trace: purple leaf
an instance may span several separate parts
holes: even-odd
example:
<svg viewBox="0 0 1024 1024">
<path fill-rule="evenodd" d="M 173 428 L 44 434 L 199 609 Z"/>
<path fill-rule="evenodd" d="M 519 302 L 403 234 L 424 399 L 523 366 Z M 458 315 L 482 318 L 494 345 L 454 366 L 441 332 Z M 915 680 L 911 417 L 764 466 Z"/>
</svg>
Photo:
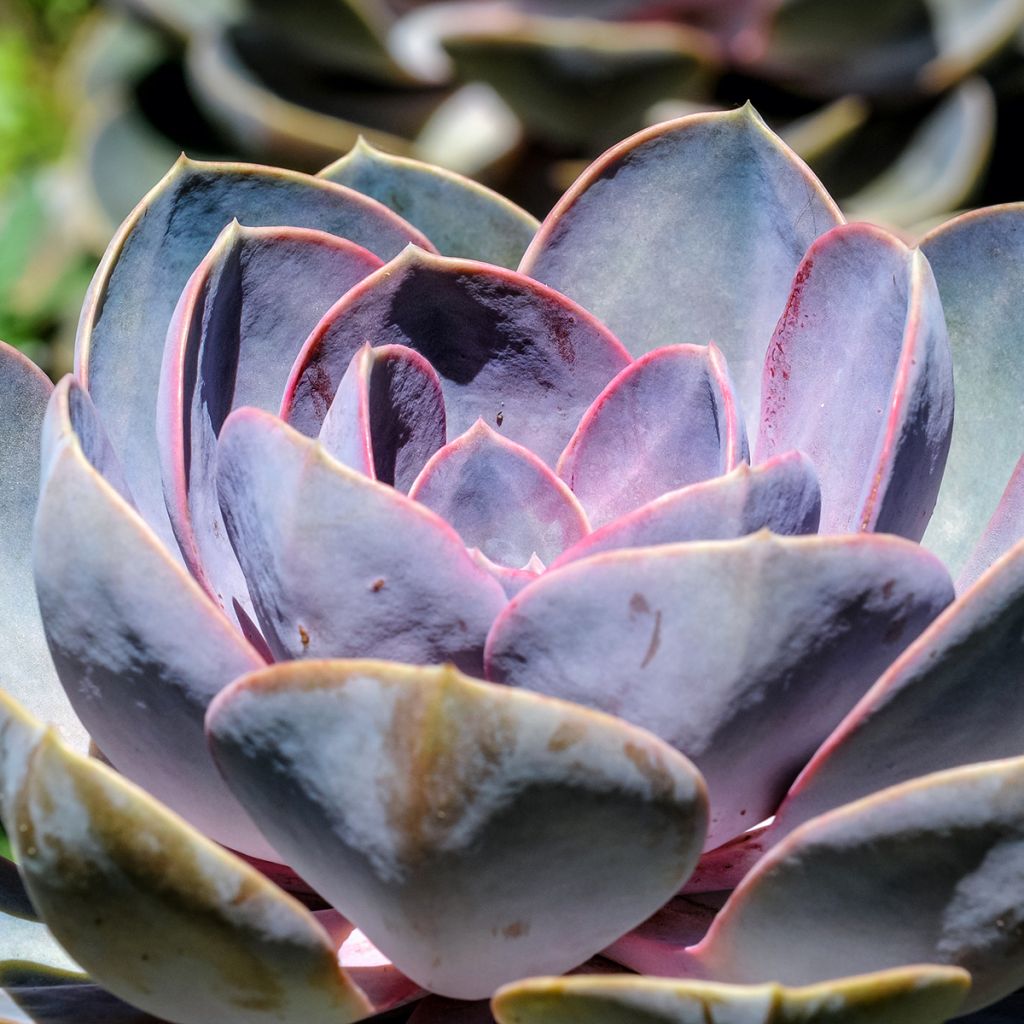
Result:
<svg viewBox="0 0 1024 1024">
<path fill-rule="evenodd" d="M 748 457 L 746 436 L 726 366 L 719 350 L 681 344 L 653 351 L 625 368 L 591 404 L 561 456 L 556 469 L 582 503 L 594 526 L 601 526 L 667 492 L 729 472 Z"/>
<path fill-rule="evenodd" d="M 163 541 L 176 550 L 163 500 L 155 426 L 157 395 L 165 338 L 176 303 L 189 278 L 227 224 L 234 218 L 251 225 L 284 224 L 326 231 L 364 245 L 383 258 L 390 258 L 409 242 L 431 246 L 421 234 L 377 202 L 341 186 L 294 172 L 254 165 L 193 162 L 183 157 L 139 204 L 114 237 L 94 277 L 80 320 L 76 357 L 76 370 L 100 411 L 141 512 Z"/>
<path fill-rule="evenodd" d="M 754 433 L 764 356 L 773 329 L 783 310 L 793 274 L 814 238 L 843 221 L 840 212 L 808 168 L 772 133 L 749 105 L 737 111 L 699 114 L 651 127 L 614 147 L 591 166 L 552 210 L 528 251 L 519 269 L 559 290 L 585 306 L 610 327 L 634 355 L 679 342 L 719 345 L 729 362 L 750 433 Z"/>
<path fill-rule="evenodd" d="M 809 460 L 798 451 L 771 458 L 755 468 L 743 463 L 730 473 L 668 493 L 606 524 L 563 553 L 549 568 L 554 569 L 576 560 L 606 551 L 690 541 L 735 539 L 766 528 L 779 536 L 816 533 L 820 511 L 820 492 L 815 472 Z"/>
<path fill-rule="evenodd" d="M 401 344 L 415 349 L 429 361 L 441 378 L 447 412 L 449 439 L 461 435 L 480 417 L 552 464 L 594 396 L 630 361 L 628 355 L 610 333 L 588 313 L 554 291 L 511 271 L 470 261 L 442 258 L 411 248 L 352 291 L 332 309 L 310 337 L 293 371 L 282 409 L 283 418 L 303 433 L 315 436 L 353 355 L 368 339 L 372 345 Z"/>
<path fill-rule="evenodd" d="M 230 680 L 265 663 L 167 551 L 131 505 L 98 471 L 112 455 L 89 397 L 69 375 L 56 388 L 47 411 L 44 459 L 47 466 L 36 521 L 33 548 L 36 590 L 50 648 L 60 680 L 80 718 L 106 757 L 123 773 L 220 842 L 262 858 L 276 860 L 276 855 L 229 793 L 209 757 L 203 733 L 203 718 L 209 701 Z"/>
<path fill-rule="evenodd" d="M 157 434 L 167 511 L 186 565 L 208 593 L 245 632 L 253 631 L 251 599 L 225 532 L 216 493 L 215 466 L 217 436 L 230 410 L 247 404 L 276 412 L 290 368 L 306 336 L 334 301 L 383 263 L 379 258 L 352 243 L 323 232 L 284 227 L 248 228 L 233 222 L 222 233 L 190 279 L 179 300 L 168 332 L 157 404 Z"/>
<path fill-rule="evenodd" d="M 427 361 L 415 351 L 400 345 L 386 345 L 375 349 L 367 344 L 354 355 L 320 429 L 319 441 L 333 458 L 375 479 L 406 492 L 431 456 L 445 444 L 446 417 L 441 383 L 436 373 Z"/>
<path fill-rule="evenodd" d="M 571 491 L 535 454 L 503 437 L 480 420 L 466 433 L 437 452 L 411 487 L 410 497 L 436 512 L 457 530 L 467 547 L 478 548 L 488 559 L 514 569 L 524 565 L 534 556 L 547 563 L 590 531 L 586 515 Z"/>
<path fill-rule="evenodd" d="M 671 545 L 605 553 L 545 575 L 510 602 L 491 630 L 485 655 L 487 678 L 595 707 L 650 730 L 690 757 L 706 777 L 711 798 L 710 848 L 772 815 L 787 786 L 821 742 L 887 666 L 953 598 L 952 584 L 940 562 L 909 541 L 878 536 L 780 538 L 764 532 L 740 540 Z"/>
<path fill-rule="evenodd" d="M 372 656 L 419 663 L 453 662 L 471 672 L 480 673 L 483 644 L 491 623 L 506 602 L 501 587 L 474 563 L 457 534 L 434 514 L 388 486 L 369 479 L 330 458 L 319 444 L 262 411 L 242 408 L 229 417 L 222 432 L 218 452 L 218 484 L 227 530 L 249 584 L 259 622 L 276 658 L 295 658 Z"/>
<path fill-rule="evenodd" d="M 893 236 L 865 223 L 836 227 L 812 246 L 796 274 L 789 301 L 773 336 L 764 367 L 757 457 L 760 461 L 778 452 L 799 448 L 813 460 L 822 490 L 821 532 L 841 533 L 865 530 L 898 534 L 918 541 L 923 534 L 935 503 L 949 445 L 953 416 L 953 384 L 950 352 L 939 294 L 928 264 L 919 250 L 910 250 Z"/>
</svg>

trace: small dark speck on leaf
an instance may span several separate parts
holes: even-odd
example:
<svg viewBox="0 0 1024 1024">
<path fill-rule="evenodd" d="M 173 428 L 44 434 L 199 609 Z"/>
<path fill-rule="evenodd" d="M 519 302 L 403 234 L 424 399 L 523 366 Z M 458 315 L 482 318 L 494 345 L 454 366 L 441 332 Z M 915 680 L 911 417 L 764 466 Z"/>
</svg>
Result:
<svg viewBox="0 0 1024 1024">
<path fill-rule="evenodd" d="M 378 578 L 372 583 L 370 588 L 373 593 L 378 593 L 384 588 L 385 584 L 385 580 L 382 578 Z"/>
<path fill-rule="evenodd" d="M 301 624 L 298 628 L 300 638 L 303 648 L 308 647 L 310 641 L 310 637 L 308 632 Z"/>
<path fill-rule="evenodd" d="M 496 418 L 496 423 L 498 427 L 502 427 L 504 416 L 502 411 L 498 411 Z"/>
</svg>

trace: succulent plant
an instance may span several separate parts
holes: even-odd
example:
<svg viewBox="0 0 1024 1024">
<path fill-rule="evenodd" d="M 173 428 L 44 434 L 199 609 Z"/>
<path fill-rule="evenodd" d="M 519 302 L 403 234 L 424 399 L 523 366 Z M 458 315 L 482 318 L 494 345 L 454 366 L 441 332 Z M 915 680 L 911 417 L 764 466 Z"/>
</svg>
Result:
<svg viewBox="0 0 1024 1024">
<path fill-rule="evenodd" d="M 1024 867 L 1023 549 L 1018 276 L 1024 253 L 1024 206 L 985 209 L 941 225 L 914 250 L 875 225 L 847 222 L 809 169 L 747 108 L 662 123 L 617 145 L 588 169 L 540 226 L 503 198 L 456 175 L 361 146 L 317 177 L 267 167 L 179 161 L 117 232 L 93 281 L 80 323 L 75 373 L 54 386 L 13 348 L 0 351 L 3 663 L 0 703 L 0 802 L 15 858 L 1 873 L 0 978 L 13 1020 L 140 1021 L 132 1008 L 178 1024 L 386 1020 L 637 1021 L 936 1022 L 995 1003 L 1024 984 L 1020 880 Z"/>
</svg>

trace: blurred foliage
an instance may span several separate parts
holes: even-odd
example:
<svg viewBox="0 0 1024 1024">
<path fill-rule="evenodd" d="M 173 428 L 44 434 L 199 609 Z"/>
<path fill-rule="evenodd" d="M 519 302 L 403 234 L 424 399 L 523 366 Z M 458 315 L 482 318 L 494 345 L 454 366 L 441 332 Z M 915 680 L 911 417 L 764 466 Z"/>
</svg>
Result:
<svg viewBox="0 0 1024 1024">
<path fill-rule="evenodd" d="M 63 155 L 72 114 L 62 99 L 54 71 L 91 4 L 90 0 L 0 0 L 0 338 L 17 346 L 54 373 L 66 369 L 70 311 L 79 305 L 96 258 L 64 243 L 53 215 L 50 180 L 53 163 Z"/>
</svg>

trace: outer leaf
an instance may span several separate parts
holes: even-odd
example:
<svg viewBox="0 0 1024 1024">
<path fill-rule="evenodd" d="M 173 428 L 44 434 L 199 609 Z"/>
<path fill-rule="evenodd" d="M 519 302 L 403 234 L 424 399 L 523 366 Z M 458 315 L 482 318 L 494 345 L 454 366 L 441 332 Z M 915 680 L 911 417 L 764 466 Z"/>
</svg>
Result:
<svg viewBox="0 0 1024 1024">
<path fill-rule="evenodd" d="M 413 350 L 399 345 L 388 345 L 373 349 L 367 343 L 353 357 L 320 429 L 319 440 L 333 458 L 371 477 L 406 492 L 431 456 L 445 444 L 446 418 L 441 382 L 427 360 Z"/>
<path fill-rule="evenodd" d="M 50 657 L 34 591 L 31 556 L 32 523 L 38 495 L 40 471 L 39 435 L 52 385 L 34 364 L 13 348 L 0 341 L 0 521 L 3 525 L 0 535 L 0 616 L 4 625 L 0 631 L 0 686 L 32 709 L 35 714 L 57 725 L 68 742 L 84 752 L 89 738 L 64 694 Z"/>
<path fill-rule="evenodd" d="M 370 656 L 425 663 L 452 662 L 479 674 L 486 632 L 506 601 L 499 585 L 474 563 L 457 534 L 432 513 L 387 486 L 370 480 L 332 460 L 319 445 L 264 412 L 243 408 L 228 418 L 221 436 L 218 460 L 218 481 L 227 529 L 249 583 L 260 625 L 276 658 Z"/>
<path fill-rule="evenodd" d="M 221 781 L 205 747 L 202 724 L 208 702 L 230 680 L 265 663 L 163 547 L 132 506 L 96 470 L 110 450 L 88 396 L 69 375 L 56 388 L 47 415 L 45 460 L 47 468 L 36 521 L 33 549 L 37 593 L 54 662 L 68 696 L 97 744 L 115 766 L 212 836 L 233 847 L 266 859 L 278 859 Z"/>
<path fill-rule="evenodd" d="M 788 985 L 809 984 L 847 971 L 868 972 L 906 964 L 928 962 L 966 967 L 973 981 L 964 1012 L 989 1004 L 1024 982 L 1024 937 L 1017 888 L 1024 837 L 1024 758 L 953 769 L 902 784 L 813 819 L 768 854 L 737 889 L 701 943 L 692 950 L 695 969 L 710 978 L 748 983 L 774 978 Z"/>
<path fill-rule="evenodd" d="M 811 173 L 748 106 L 739 111 L 695 115 L 653 127 L 616 146 L 592 165 L 554 208 L 528 250 L 520 269 L 575 299 L 606 323 L 636 356 L 665 344 L 714 342 L 722 349 L 732 372 L 749 431 L 753 433 L 764 355 L 773 328 L 782 312 L 793 273 L 813 239 L 843 221 L 840 212 Z"/>
<path fill-rule="evenodd" d="M 772 814 L 787 786 L 813 751 L 891 661 L 953 599 L 952 585 L 940 562 L 907 541 L 873 536 L 778 538 L 764 532 L 738 541 L 670 545 L 601 554 L 548 574 L 512 601 L 495 623 L 487 642 L 486 677 L 607 711 L 653 731 L 693 759 L 708 781 L 712 812 L 708 843 L 712 848 Z"/>
<path fill-rule="evenodd" d="M 498 1024 L 724 1024 L 741 1019 L 746 1024 L 910 1024 L 941 1024 L 956 1012 L 970 986 L 970 974 L 957 968 L 920 966 L 840 979 L 802 988 L 790 988 L 777 984 L 738 986 L 687 980 L 667 980 L 629 976 L 611 976 L 527 979 L 502 988 L 492 1000 Z"/>
<path fill-rule="evenodd" d="M 375 345 L 398 343 L 419 351 L 440 375 L 444 392 L 450 439 L 467 431 L 479 417 L 501 428 L 502 433 L 552 464 L 590 402 L 630 359 L 615 338 L 592 316 L 562 296 L 518 274 L 480 263 L 441 258 L 411 248 L 356 288 L 330 311 L 308 340 L 292 372 L 281 415 L 304 434 L 315 435 L 353 354 L 368 340 Z"/>
<path fill-rule="evenodd" d="M 938 504 L 925 542 L 958 574 L 981 529 L 996 506 L 1000 493 L 1024 449 L 1024 421 L 1005 412 L 1016 407 L 1024 384 L 1024 361 L 1018 352 L 1024 339 L 1024 313 L 1016 300 L 1021 262 L 1024 258 L 1024 203 L 975 211 L 946 223 L 922 239 L 921 246 L 935 272 L 952 346 L 957 412 L 956 426 Z"/>
<path fill-rule="evenodd" d="M 791 788 L 768 835 L 775 842 L 809 818 L 872 792 L 940 769 L 1024 754 L 1024 544 L 1018 544 L 930 626 L 872 687 L 812 759 Z"/>
<path fill-rule="evenodd" d="M 230 410 L 245 405 L 276 411 L 291 366 L 304 339 L 333 302 L 383 262 L 366 250 L 330 234 L 295 228 L 246 228 L 233 221 L 223 232 L 189 280 L 174 312 L 165 348 L 157 408 L 161 468 L 167 508 L 177 541 L 190 571 L 231 618 L 237 618 L 244 631 L 251 631 L 252 608 L 246 585 L 226 535 L 216 493 L 215 468 L 217 436 Z"/>
<path fill-rule="evenodd" d="M 606 551 L 688 541 L 735 539 L 765 529 L 780 535 L 808 534 L 817 532 L 820 513 L 820 491 L 813 465 L 802 453 L 791 452 L 773 458 L 753 468 L 744 463 L 728 474 L 667 493 L 598 529 L 566 551 L 551 565 L 553 569 L 585 557 Z"/>
<path fill-rule="evenodd" d="M 557 471 L 581 501 L 594 525 L 603 525 L 666 492 L 726 473 L 748 458 L 747 440 L 728 371 L 717 348 L 682 345 L 655 350 L 627 367 L 602 392 L 587 411 L 558 461 Z"/>
<path fill-rule="evenodd" d="M 354 189 L 379 201 L 393 210 L 424 233 L 443 255 L 478 260 L 511 269 L 516 267 L 540 224 L 534 217 L 497 193 L 461 175 L 423 162 L 382 152 L 361 138 L 349 153 L 320 172 L 319 176 Z"/>
<path fill-rule="evenodd" d="M 35 745 L 19 770 L 20 781 L 5 814 L 31 898 L 55 936 L 104 987 L 136 1006 L 176 1024 L 213 1020 L 230 1024 L 295 1020 L 336 1024 L 365 1016 L 371 1007 L 339 967 L 328 937 L 306 910 L 255 871 L 198 834 L 103 764 L 72 754 L 50 731 Z"/>
<path fill-rule="evenodd" d="M 142 201 L 111 242 L 93 280 L 80 320 L 76 362 L 78 374 L 98 406 L 141 512 L 165 542 L 173 543 L 161 491 L 155 431 L 155 408 L 165 335 L 180 292 L 225 225 L 235 218 L 252 225 L 283 224 L 320 229 L 347 238 L 388 259 L 410 241 L 429 246 L 424 237 L 376 202 L 335 184 L 291 172 L 249 165 L 196 163 L 182 158 Z"/>
<path fill-rule="evenodd" d="M 467 546 L 479 549 L 488 558 L 511 568 L 523 566 L 534 556 L 547 563 L 590 531 L 586 515 L 573 494 L 535 454 L 505 439 L 480 420 L 466 433 L 436 453 L 413 484 L 409 496 L 439 514 L 457 530 Z"/>
<path fill-rule="evenodd" d="M 691 764 L 647 733 L 574 706 L 470 680 L 450 668 L 401 666 L 378 662 L 321 662 L 284 665 L 242 678 L 211 709 L 207 723 L 218 761 L 236 791 L 300 871 L 410 977 L 432 991 L 461 998 L 483 998 L 499 984 L 548 965 L 555 972 L 576 965 L 663 903 L 693 867 L 703 836 L 707 813 L 703 783 Z"/>
<path fill-rule="evenodd" d="M 896 533 L 919 541 L 934 507 L 950 441 L 953 416 L 953 372 L 940 299 L 926 259 L 886 233 L 865 223 L 838 227 L 812 245 L 796 275 L 789 301 L 772 339 L 763 373 L 758 459 L 800 448 L 814 461 L 822 487 L 822 532 L 868 530 Z"/>
</svg>

